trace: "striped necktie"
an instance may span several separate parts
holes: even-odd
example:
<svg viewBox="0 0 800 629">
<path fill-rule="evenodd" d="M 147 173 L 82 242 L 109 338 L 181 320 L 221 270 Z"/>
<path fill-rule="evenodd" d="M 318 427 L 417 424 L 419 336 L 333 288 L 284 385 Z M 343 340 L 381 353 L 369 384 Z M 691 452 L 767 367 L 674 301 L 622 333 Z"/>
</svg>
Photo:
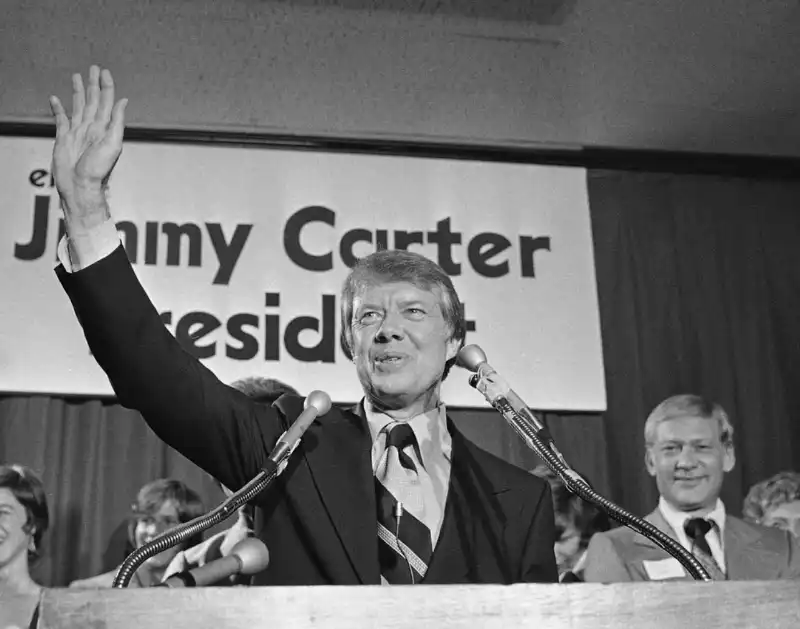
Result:
<svg viewBox="0 0 800 629">
<path fill-rule="evenodd" d="M 707 533 L 712 529 L 713 524 L 704 518 L 690 518 L 684 524 L 684 529 L 692 544 L 692 552 L 706 569 L 713 580 L 725 580 L 725 575 L 716 561 L 706 538 Z"/>
<path fill-rule="evenodd" d="M 377 466 L 375 479 L 379 556 L 382 579 L 391 584 L 411 584 L 420 582 L 425 576 L 432 553 L 432 542 L 430 529 L 422 522 L 425 507 L 420 486 L 419 472 L 409 452 L 416 452 L 417 460 L 421 461 L 418 444 L 410 425 L 404 421 L 387 426 L 386 448 Z"/>
</svg>

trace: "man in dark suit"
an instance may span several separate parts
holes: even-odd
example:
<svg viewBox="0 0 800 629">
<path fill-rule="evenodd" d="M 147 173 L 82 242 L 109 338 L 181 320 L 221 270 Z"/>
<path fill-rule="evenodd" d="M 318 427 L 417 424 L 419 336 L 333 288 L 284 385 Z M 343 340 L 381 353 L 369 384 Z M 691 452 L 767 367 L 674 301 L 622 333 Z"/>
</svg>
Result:
<svg viewBox="0 0 800 629">
<path fill-rule="evenodd" d="M 727 414 L 720 405 L 696 395 L 678 395 L 666 399 L 653 410 L 645 423 L 646 465 L 651 476 L 655 477 L 660 495 L 659 506 L 644 518 L 693 553 L 714 579 L 743 580 L 765 580 L 800 577 L 800 550 L 790 533 L 746 522 L 729 514 L 719 497 L 725 473 L 731 471 L 735 462 L 732 425 Z M 609 532 L 596 534 L 591 540 L 586 555 L 583 575 L 586 581 L 603 582 L 692 579 L 679 562 L 650 540 L 628 528 L 619 528 Z"/>
<path fill-rule="evenodd" d="M 440 383 L 455 362 L 466 332 L 463 308 L 449 278 L 437 265 L 416 253 L 383 251 L 367 257 L 353 269 L 342 292 L 342 347 L 354 363 L 366 397 L 351 410 L 333 410 L 312 424 L 277 485 L 258 498 L 257 529 L 271 551 L 271 566 L 255 579 L 257 584 L 497 583 L 556 580 L 553 510 L 546 483 L 476 447 L 453 426 L 439 398 Z M 111 73 L 92 66 L 86 91 L 79 74 L 73 77 L 73 115 L 70 121 L 57 97 L 50 98 L 57 128 L 54 152 L 54 177 L 65 215 L 68 237 L 60 243 L 58 276 L 70 298 L 96 360 L 106 372 L 122 405 L 139 410 L 152 429 L 165 441 L 229 487 L 238 488 L 259 472 L 278 438 L 302 410 L 303 398 L 286 394 L 270 406 L 259 405 L 221 382 L 207 369 L 183 350 L 165 328 L 136 278 L 117 237 L 103 188 L 122 150 L 125 100 L 115 103 Z"/>
</svg>

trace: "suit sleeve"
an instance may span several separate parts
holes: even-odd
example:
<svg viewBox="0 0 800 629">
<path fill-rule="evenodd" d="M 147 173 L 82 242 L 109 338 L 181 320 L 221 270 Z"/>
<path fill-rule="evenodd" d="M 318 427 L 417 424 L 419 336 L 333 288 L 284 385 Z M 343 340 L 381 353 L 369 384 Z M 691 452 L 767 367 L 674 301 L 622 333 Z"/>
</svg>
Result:
<svg viewBox="0 0 800 629">
<path fill-rule="evenodd" d="M 274 407 L 255 404 L 247 397 L 218 380 L 214 374 L 184 350 L 165 327 L 133 271 L 123 248 L 119 245 L 112 254 L 79 271 L 69 273 L 60 265 L 55 271 L 71 301 L 93 355 L 108 377 L 121 404 L 140 412 L 148 424 L 161 439 L 233 490 L 257 474 L 286 423 L 281 413 Z"/>
<path fill-rule="evenodd" d="M 591 539 L 586 552 L 583 576 L 584 582 L 611 583 L 632 581 L 630 575 L 612 540 L 606 535 L 602 533 L 597 533 Z"/>
<path fill-rule="evenodd" d="M 554 550 L 555 534 L 555 520 L 550 489 L 548 484 L 543 482 L 540 498 L 536 506 L 528 532 L 523 552 L 522 573 L 522 582 L 531 582 L 554 583 L 558 582 L 558 572 L 555 560 Z"/>
</svg>

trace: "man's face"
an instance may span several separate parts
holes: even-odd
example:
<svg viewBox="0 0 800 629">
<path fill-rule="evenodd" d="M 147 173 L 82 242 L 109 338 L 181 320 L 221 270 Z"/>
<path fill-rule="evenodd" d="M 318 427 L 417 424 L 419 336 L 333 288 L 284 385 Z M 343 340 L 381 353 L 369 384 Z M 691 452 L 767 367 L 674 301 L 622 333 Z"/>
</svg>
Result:
<svg viewBox="0 0 800 629">
<path fill-rule="evenodd" d="M 766 511 L 761 521 L 763 525 L 777 528 L 788 531 L 800 538 L 800 500 L 795 500 L 780 505 Z"/>
<path fill-rule="evenodd" d="M 0 568 L 7 566 L 23 555 L 27 556 L 32 536 L 25 528 L 27 517 L 25 509 L 8 488 L 2 487 L 0 491 Z"/>
<path fill-rule="evenodd" d="M 396 409 L 414 408 L 415 412 L 422 412 L 438 393 L 438 387 L 446 361 L 454 357 L 458 350 L 458 342 L 450 339 L 451 333 L 443 317 L 440 290 L 426 290 L 406 282 L 370 285 L 355 296 L 352 326 L 352 353 L 360 381 L 367 396 L 381 408 Z"/>
<path fill-rule="evenodd" d="M 666 420 L 657 425 L 654 445 L 648 448 L 645 459 L 648 472 L 655 477 L 660 494 L 674 507 L 683 511 L 693 511 L 713 508 L 719 496 L 724 474 L 733 468 L 735 461 L 733 447 L 722 445 L 719 426 L 716 420 L 693 416 L 681 416 Z"/>
</svg>

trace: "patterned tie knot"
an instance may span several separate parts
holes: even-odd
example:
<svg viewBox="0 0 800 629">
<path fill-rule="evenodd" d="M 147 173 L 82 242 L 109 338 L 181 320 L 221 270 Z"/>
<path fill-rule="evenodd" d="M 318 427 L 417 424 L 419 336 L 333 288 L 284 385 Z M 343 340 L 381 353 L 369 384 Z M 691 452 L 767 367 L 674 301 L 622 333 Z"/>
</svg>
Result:
<svg viewBox="0 0 800 629">
<path fill-rule="evenodd" d="M 395 447 L 401 451 L 408 446 L 412 446 L 416 447 L 416 438 L 410 425 L 406 422 L 399 422 L 389 429 L 387 436 L 386 448 Z"/>
<path fill-rule="evenodd" d="M 705 535 L 711 530 L 712 524 L 709 520 L 702 518 L 691 518 L 684 523 L 684 529 L 689 537 L 696 542 L 698 542 L 705 539 Z"/>
</svg>

